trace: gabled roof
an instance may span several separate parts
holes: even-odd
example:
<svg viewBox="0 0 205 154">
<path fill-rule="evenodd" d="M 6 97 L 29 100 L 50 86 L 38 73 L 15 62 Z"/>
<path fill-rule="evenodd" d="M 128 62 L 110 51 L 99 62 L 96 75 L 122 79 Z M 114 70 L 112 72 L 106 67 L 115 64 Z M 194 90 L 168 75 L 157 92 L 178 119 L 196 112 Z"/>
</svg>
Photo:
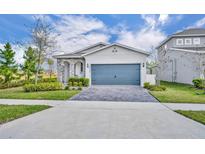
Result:
<svg viewBox="0 0 205 154">
<path fill-rule="evenodd" d="M 55 58 L 80 58 L 91 54 L 102 50 L 108 48 L 112 46 L 120 46 L 120 47 L 128 49 L 134 52 L 141 53 L 141 54 L 150 55 L 150 53 L 142 50 L 141 49 L 137 49 L 129 46 L 117 43 L 114 43 L 109 45 L 105 43 L 100 42 L 100 43 L 95 44 L 80 50 L 67 54 L 65 54 L 53 56 Z M 104 44 L 104 46 L 98 49 L 89 51 L 89 52 L 84 53 L 82 52 L 88 49 L 102 44 L 103 46 Z"/>
<path fill-rule="evenodd" d="M 70 53 L 57 55 L 53 56 L 55 58 L 63 58 L 68 56 L 71 57 L 69 56 L 76 57 L 80 57 L 83 55 L 81 54 L 85 54 L 83 52 L 89 49 L 96 47 L 100 45 L 105 46 L 109 44 L 103 42 L 99 42 L 99 43 L 94 44 L 81 49 L 75 51 Z"/>
<path fill-rule="evenodd" d="M 185 36 L 190 35 L 205 35 L 205 29 L 201 28 L 189 28 L 191 29 L 186 29 L 186 30 L 173 34 L 176 36 L 187 35 Z"/>
<path fill-rule="evenodd" d="M 159 44 L 156 48 L 156 49 L 163 45 L 164 44 L 172 38 L 177 37 L 184 37 L 199 36 L 205 36 L 205 29 L 203 28 L 189 28 L 191 29 L 187 29 L 176 33 L 172 35 L 167 37 L 167 39 L 166 39 Z"/>
<path fill-rule="evenodd" d="M 135 52 L 140 53 L 147 55 L 150 55 L 150 53 L 142 50 L 141 49 L 137 49 L 129 46 L 118 43 L 115 43 L 111 44 L 96 50 L 90 52 L 82 55 L 82 56 L 86 56 L 91 54 L 102 50 L 113 46 L 121 46 L 119 47 L 130 49 L 130 50 Z"/>
</svg>

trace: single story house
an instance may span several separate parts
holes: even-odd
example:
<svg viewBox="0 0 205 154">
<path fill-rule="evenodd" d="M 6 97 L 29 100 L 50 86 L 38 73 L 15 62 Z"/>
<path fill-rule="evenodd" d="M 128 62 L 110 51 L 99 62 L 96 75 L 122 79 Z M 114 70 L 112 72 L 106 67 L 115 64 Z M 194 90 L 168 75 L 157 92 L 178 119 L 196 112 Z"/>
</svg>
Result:
<svg viewBox="0 0 205 154">
<path fill-rule="evenodd" d="M 116 43 L 112 44 L 102 43 L 100 42 L 77 51 L 66 54 L 56 55 L 53 57 L 57 59 L 57 68 L 58 80 L 64 83 L 68 82 L 69 77 L 85 77 L 90 79 L 90 85 L 139 85 L 143 86 L 143 85 L 146 80 L 146 59 L 149 55 L 149 53 L 145 51 L 141 50 L 128 46 Z"/>
</svg>

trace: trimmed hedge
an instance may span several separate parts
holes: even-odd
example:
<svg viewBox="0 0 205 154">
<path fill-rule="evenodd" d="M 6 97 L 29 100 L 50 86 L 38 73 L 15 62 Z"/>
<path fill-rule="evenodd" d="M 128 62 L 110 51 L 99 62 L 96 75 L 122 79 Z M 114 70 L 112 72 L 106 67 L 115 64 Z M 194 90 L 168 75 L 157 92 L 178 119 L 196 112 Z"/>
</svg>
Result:
<svg viewBox="0 0 205 154">
<path fill-rule="evenodd" d="M 9 88 L 22 86 L 26 83 L 25 82 L 24 80 L 14 80 L 16 81 L 12 81 L 8 83 L 0 83 L 0 89 L 4 89 Z"/>
<path fill-rule="evenodd" d="M 152 85 L 148 82 L 145 82 L 144 84 L 144 88 L 145 88 L 151 91 L 165 91 L 166 89 L 166 87 L 161 85 Z"/>
<path fill-rule="evenodd" d="M 205 79 L 197 78 L 199 79 L 194 79 L 192 82 L 196 88 L 202 89 L 205 88 Z"/>
<path fill-rule="evenodd" d="M 53 78 L 39 78 L 38 83 L 49 82 L 57 82 L 57 78 L 55 77 L 51 77 Z M 35 79 L 32 79 L 28 82 L 32 83 L 35 83 Z"/>
<path fill-rule="evenodd" d="M 49 82 L 45 83 L 39 83 L 35 85 L 36 84 L 28 84 L 24 85 L 23 89 L 24 89 L 25 92 L 32 92 L 43 91 L 47 91 L 62 90 L 63 88 L 63 84 L 59 82 Z"/>
<path fill-rule="evenodd" d="M 79 86 L 88 87 L 89 85 L 89 79 L 87 78 L 83 78 L 71 77 L 70 79 L 69 77 L 68 84 L 69 82 L 69 86 Z"/>
</svg>

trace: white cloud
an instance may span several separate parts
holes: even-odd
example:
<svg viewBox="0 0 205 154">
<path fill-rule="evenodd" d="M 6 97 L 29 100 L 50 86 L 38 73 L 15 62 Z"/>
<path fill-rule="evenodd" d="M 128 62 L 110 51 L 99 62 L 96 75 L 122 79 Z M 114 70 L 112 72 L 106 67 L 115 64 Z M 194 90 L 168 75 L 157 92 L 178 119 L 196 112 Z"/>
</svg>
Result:
<svg viewBox="0 0 205 154">
<path fill-rule="evenodd" d="M 149 29 L 142 29 L 139 31 L 124 31 L 119 34 L 119 38 L 118 38 L 117 42 L 128 45 L 138 48 L 143 49 L 149 51 L 153 48 L 155 47 L 162 41 L 166 38 L 165 34 L 160 31 L 161 30 Z"/>
<path fill-rule="evenodd" d="M 161 14 L 159 17 L 158 21 L 159 19 L 159 21 L 162 25 L 166 24 L 169 20 L 169 15 L 165 14 Z"/>
<path fill-rule="evenodd" d="M 205 17 L 197 21 L 192 25 L 187 27 L 186 29 L 193 28 L 200 28 L 205 26 Z"/>
<path fill-rule="evenodd" d="M 61 50 L 67 53 L 74 51 L 89 45 L 92 44 L 99 42 L 108 42 L 110 37 L 109 33 L 108 33 L 106 25 L 101 21 L 96 18 L 91 17 L 87 16 L 67 15 L 61 15 L 57 17 L 59 17 L 59 21 L 57 21 L 54 25 L 55 30 L 61 35 L 57 38 L 58 45 L 60 46 Z"/>
<path fill-rule="evenodd" d="M 125 29 L 118 30 L 118 37 L 117 42 L 139 48 L 149 51 L 153 48 L 154 48 L 162 41 L 166 38 L 166 35 L 161 31 L 161 27 L 166 24 L 169 20 L 169 16 L 167 15 L 161 15 L 159 16 L 155 15 L 141 15 L 142 19 L 144 19 L 145 24 L 139 29 L 132 30 L 132 31 Z"/>
<path fill-rule="evenodd" d="M 163 15 L 141 15 L 142 19 L 144 19 L 146 26 L 150 28 L 154 29 L 158 27 L 164 26 L 166 24 L 170 21 L 170 19 L 169 15 L 165 14 L 161 14 Z"/>
</svg>

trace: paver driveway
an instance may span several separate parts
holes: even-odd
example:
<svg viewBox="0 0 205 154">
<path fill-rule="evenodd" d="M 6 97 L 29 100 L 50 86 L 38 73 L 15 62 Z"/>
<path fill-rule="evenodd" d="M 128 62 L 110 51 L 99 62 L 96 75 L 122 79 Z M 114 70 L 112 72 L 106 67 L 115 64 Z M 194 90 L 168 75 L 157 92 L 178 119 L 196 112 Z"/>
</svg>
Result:
<svg viewBox="0 0 205 154">
<path fill-rule="evenodd" d="M 123 85 L 118 86 L 114 86 L 108 85 L 110 86 L 106 86 L 102 85 L 104 86 L 92 86 L 71 98 L 71 100 L 91 101 L 119 101 L 138 102 L 157 102 L 157 101 L 154 97 L 149 94 L 147 90 L 141 87 L 137 86 L 121 86 Z"/>
<path fill-rule="evenodd" d="M 205 126 L 172 111 L 160 103 L 116 102 L 80 102 L 77 101 L 73 102 L 67 102 L 67 104 L 54 106 L 53 108 L 24 117 L 2 125 L 0 125 L 0 138 L 69 138 L 82 138 L 86 139 L 103 138 L 107 139 L 112 138 L 112 139 L 121 138 L 148 138 L 146 139 L 155 138 L 205 138 Z"/>
</svg>

